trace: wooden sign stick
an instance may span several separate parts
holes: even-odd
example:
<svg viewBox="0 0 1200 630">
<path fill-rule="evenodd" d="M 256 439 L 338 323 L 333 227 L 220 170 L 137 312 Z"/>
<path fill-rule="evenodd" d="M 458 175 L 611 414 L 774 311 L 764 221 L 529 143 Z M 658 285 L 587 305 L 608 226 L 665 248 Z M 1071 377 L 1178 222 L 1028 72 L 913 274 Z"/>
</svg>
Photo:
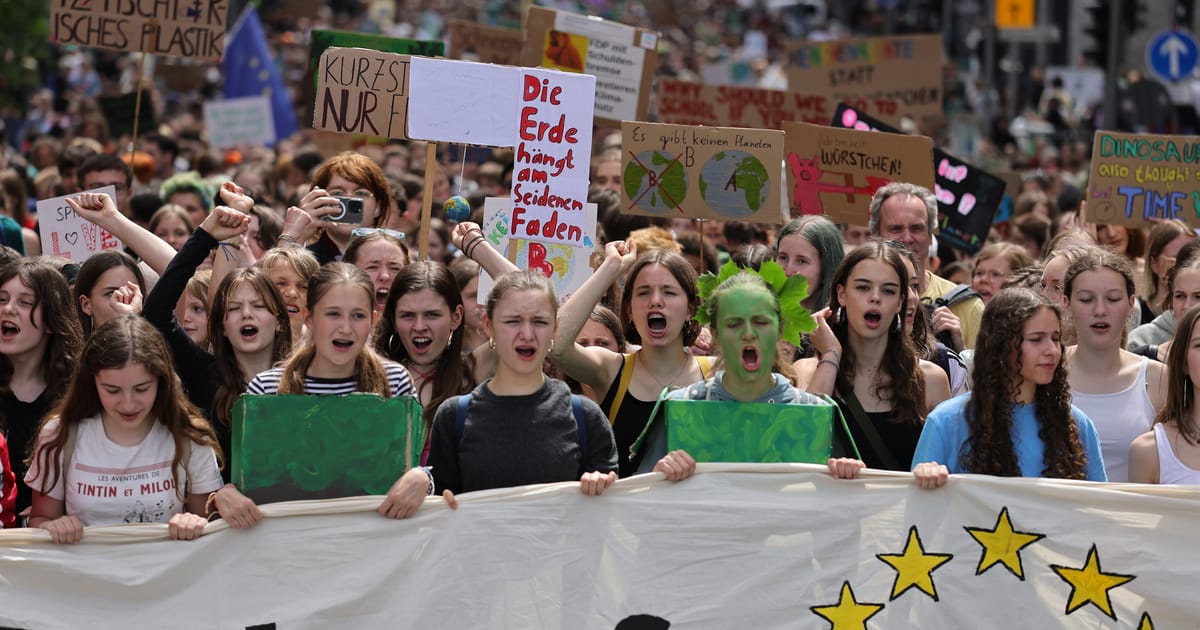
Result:
<svg viewBox="0 0 1200 630">
<path fill-rule="evenodd" d="M 132 131 L 131 147 L 130 151 L 131 155 L 131 167 L 132 165 L 132 159 L 136 156 L 137 148 L 136 142 L 138 137 L 140 113 L 144 80 L 144 69 L 146 58 L 149 54 L 142 50 L 137 70 L 138 76 L 136 87 L 135 107 Z"/>
<path fill-rule="evenodd" d="M 436 160 L 437 142 L 426 142 L 426 160 L 422 210 L 420 222 L 420 232 L 418 236 L 419 247 L 418 260 L 426 260 L 428 256 L 430 227 L 432 214 L 434 180 L 437 164 Z"/>
</svg>

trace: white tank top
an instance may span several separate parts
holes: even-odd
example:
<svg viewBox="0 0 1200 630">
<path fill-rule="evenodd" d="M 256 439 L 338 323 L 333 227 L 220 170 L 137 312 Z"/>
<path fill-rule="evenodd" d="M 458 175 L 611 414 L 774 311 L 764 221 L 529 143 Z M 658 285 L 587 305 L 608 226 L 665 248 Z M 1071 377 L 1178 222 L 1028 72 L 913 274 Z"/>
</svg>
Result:
<svg viewBox="0 0 1200 630">
<path fill-rule="evenodd" d="M 1129 449 L 1133 440 L 1150 429 L 1156 413 L 1147 390 L 1146 376 L 1149 359 L 1142 356 L 1142 363 L 1134 383 L 1128 388 L 1119 392 L 1103 394 L 1086 394 L 1071 390 L 1072 403 L 1085 413 L 1095 426 L 1100 440 L 1102 454 L 1108 480 L 1114 482 L 1129 482 Z"/>
<path fill-rule="evenodd" d="M 1179 460 L 1171 446 L 1167 435 L 1162 424 L 1155 424 L 1154 428 L 1159 464 L 1159 483 L 1175 485 L 1195 485 L 1200 484 L 1200 470 L 1192 469 Z"/>
</svg>

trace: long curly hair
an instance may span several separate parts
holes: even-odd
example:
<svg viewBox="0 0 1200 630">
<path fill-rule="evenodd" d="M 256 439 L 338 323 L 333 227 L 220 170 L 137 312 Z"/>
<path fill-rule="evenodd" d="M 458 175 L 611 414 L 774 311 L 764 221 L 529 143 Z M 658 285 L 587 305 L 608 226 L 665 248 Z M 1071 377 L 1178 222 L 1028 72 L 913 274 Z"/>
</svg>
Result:
<svg viewBox="0 0 1200 630">
<path fill-rule="evenodd" d="M 237 398 L 245 392 L 247 383 L 255 374 L 244 374 L 239 365 L 236 351 L 229 339 L 224 322 L 231 296 L 241 285 L 248 285 L 259 294 L 276 320 L 275 336 L 271 352 L 271 364 L 285 360 L 290 355 L 292 347 L 292 333 L 285 302 L 281 294 L 264 271 L 257 267 L 236 268 L 223 278 L 218 287 L 209 312 L 208 327 L 208 336 L 216 366 L 218 385 L 213 406 L 213 420 L 226 427 L 232 426 L 232 408 Z"/>
<path fill-rule="evenodd" d="M 45 397 L 51 403 L 57 402 L 65 393 L 83 346 L 83 333 L 76 308 L 72 306 L 71 291 L 65 278 L 55 267 L 43 262 L 21 259 L 0 268 L 0 287 L 15 278 L 34 293 L 32 316 L 42 315 L 43 334 L 48 336 L 44 352 L 39 359 L 40 373 L 46 384 Z M 0 353 L 0 395 L 9 393 L 15 367 L 10 357 Z M 6 409 L 0 408 L 0 427 L 7 429 Z M 16 445 L 13 456 L 22 458 L 26 455 L 23 451 L 24 445 Z"/>
<path fill-rule="evenodd" d="M 212 448 L 221 465 L 222 453 L 212 426 L 188 400 L 171 363 L 170 351 L 161 333 L 151 324 L 138 316 L 122 315 L 106 322 L 97 328 L 87 341 L 66 394 L 58 406 L 44 418 L 38 432 L 39 440 L 45 440 L 30 459 L 30 464 L 36 457 L 38 469 L 45 472 L 40 481 L 40 493 L 48 493 L 63 473 L 57 463 L 67 440 L 68 432 L 65 427 L 76 426 L 85 419 L 95 416 L 103 411 L 96 383 L 98 372 L 108 369 L 119 369 L 132 364 L 141 364 L 157 381 L 157 394 L 150 413 L 152 418 L 166 426 L 173 438 L 175 449 L 171 468 L 177 495 L 181 501 L 185 500 L 188 483 L 180 483 L 179 467 L 187 464 L 182 461 L 185 441 Z M 47 425 L 52 422 L 57 423 L 57 429 L 53 436 L 48 435 Z"/>
<path fill-rule="evenodd" d="M 926 413 L 924 381 L 912 339 L 904 333 L 902 323 L 897 330 L 894 320 L 886 324 L 888 331 L 887 347 L 878 371 L 882 378 L 874 386 L 877 397 L 892 402 L 891 421 L 902 425 L 921 426 Z M 867 260 L 877 260 L 892 268 L 897 276 L 900 298 L 899 316 L 902 320 L 907 307 L 909 275 L 901 251 L 883 242 L 873 241 L 860 246 L 847 255 L 833 276 L 829 307 L 834 316 L 831 320 L 831 327 L 841 343 L 843 350 L 835 388 L 839 397 L 853 394 L 853 380 L 858 368 L 855 354 L 849 340 L 850 330 L 844 304 L 839 301 L 838 289 L 847 286 L 855 266 Z"/>
<path fill-rule="evenodd" d="M 437 361 L 433 376 L 431 397 L 424 407 L 424 420 L 427 429 L 431 428 L 433 417 L 442 401 L 450 397 L 470 392 L 474 384 L 472 376 L 473 358 L 462 354 L 463 335 L 462 328 L 465 323 L 461 318 L 463 307 L 459 286 L 451 273 L 443 263 L 428 261 L 421 261 L 406 265 L 396 276 L 391 285 L 383 313 L 377 322 L 373 337 L 373 345 L 377 351 L 393 361 L 404 363 L 409 359 L 409 354 L 395 325 L 397 302 L 406 295 L 427 289 L 444 299 L 450 318 L 457 310 L 460 314 L 460 325 L 452 331 L 449 343 Z"/>
<path fill-rule="evenodd" d="M 1062 322 L 1061 309 L 1041 294 L 1027 288 L 1008 288 L 996 294 L 983 312 L 972 372 L 974 388 L 966 409 L 969 437 L 959 454 L 961 468 L 972 473 L 1002 476 L 1021 476 L 1012 437 L 1013 409 L 1021 383 L 1021 350 L 1026 322 L 1043 309 L 1048 309 Z M 1039 427 L 1038 434 L 1045 446 L 1043 476 L 1055 478 L 1085 479 L 1086 456 L 1080 441 L 1077 425 L 1072 417 L 1066 363 L 1064 354 L 1060 358 L 1050 384 L 1037 386 L 1034 394 L 1035 412 Z"/>
</svg>

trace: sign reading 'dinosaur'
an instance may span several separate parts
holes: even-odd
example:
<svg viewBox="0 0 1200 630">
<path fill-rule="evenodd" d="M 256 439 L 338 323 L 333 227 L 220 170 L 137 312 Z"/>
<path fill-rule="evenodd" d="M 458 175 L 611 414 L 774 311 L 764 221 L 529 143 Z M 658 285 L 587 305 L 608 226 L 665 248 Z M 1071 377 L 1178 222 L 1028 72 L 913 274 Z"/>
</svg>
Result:
<svg viewBox="0 0 1200 630">
<path fill-rule="evenodd" d="M 866 130 L 842 129 L 802 123 L 785 123 L 789 199 L 792 215 L 824 214 L 837 224 L 868 225 L 868 202 L 878 189 L 893 181 L 903 181 L 921 185 L 931 190 L 935 187 L 931 140 L 926 137 L 879 133 Z"/>
<path fill-rule="evenodd" d="M 223 53 L 228 5 L 225 0 L 160 0 L 136 2 L 132 0 L 51 0 L 50 40 L 55 43 L 124 51 L 138 51 L 155 54 L 211 60 L 219 59 Z"/>
<path fill-rule="evenodd" d="M 42 244 L 43 253 L 69 259 L 77 263 L 81 263 L 94 254 L 103 250 L 123 247 L 122 242 L 110 233 L 77 214 L 66 204 L 66 199 L 74 194 L 37 201 L 39 232 Z M 116 200 L 116 190 L 112 185 L 91 192 L 105 194 Z"/>
<path fill-rule="evenodd" d="M 874 101 L 894 101 L 898 106 L 895 115 L 882 115 L 883 119 L 893 119 L 897 116 L 921 117 L 942 115 L 943 82 L 941 61 L 943 48 L 941 35 L 906 35 L 886 37 L 852 38 L 827 41 L 802 41 L 789 48 L 790 65 L 788 75 L 790 89 L 827 95 L 839 102 L 844 102 L 861 111 L 871 111 Z"/>
<path fill-rule="evenodd" d="M 1173 136 L 1096 131 L 1094 139 L 1090 176 L 1088 181 L 1086 213 L 1089 222 L 1101 224 L 1146 225 L 1152 220 L 1180 219 L 1195 227 L 1200 225 L 1200 166 L 1200 138 L 1193 136 Z"/>
<path fill-rule="evenodd" d="M 598 124 L 617 127 L 625 120 L 644 120 L 647 115 L 653 74 L 657 66 L 658 33 L 596 18 L 531 6 L 526 16 L 524 46 L 521 57 L 522 65 L 543 67 L 591 75 L 596 78 L 595 118 Z"/>
<path fill-rule="evenodd" d="M 780 169 L 784 148 L 784 133 L 774 130 L 687 126 L 626 121 L 622 126 L 623 150 L 621 209 L 622 213 L 660 217 L 702 218 L 772 223 L 781 223 L 783 216 L 780 194 Z"/>
</svg>

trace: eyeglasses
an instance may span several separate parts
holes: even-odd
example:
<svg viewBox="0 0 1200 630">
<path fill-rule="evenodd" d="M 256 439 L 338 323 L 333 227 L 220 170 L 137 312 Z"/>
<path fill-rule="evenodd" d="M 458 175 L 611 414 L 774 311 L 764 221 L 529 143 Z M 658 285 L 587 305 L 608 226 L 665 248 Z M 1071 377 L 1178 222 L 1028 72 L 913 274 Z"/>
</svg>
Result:
<svg viewBox="0 0 1200 630">
<path fill-rule="evenodd" d="M 118 194 L 128 190 L 129 186 L 127 184 L 119 182 L 115 182 L 113 183 L 95 183 L 86 189 L 89 190 L 98 190 L 109 186 L 113 186 Z"/>
<path fill-rule="evenodd" d="M 405 232 L 384 228 L 374 228 L 360 227 L 358 228 L 354 228 L 351 232 L 352 237 L 364 237 L 378 232 L 390 236 L 399 240 L 405 240 L 406 236 Z"/>
<path fill-rule="evenodd" d="M 351 193 L 341 190 L 336 189 L 327 191 L 331 196 L 340 197 L 353 197 L 362 200 L 373 199 L 374 195 L 371 191 L 363 189 L 356 190 Z"/>
</svg>

